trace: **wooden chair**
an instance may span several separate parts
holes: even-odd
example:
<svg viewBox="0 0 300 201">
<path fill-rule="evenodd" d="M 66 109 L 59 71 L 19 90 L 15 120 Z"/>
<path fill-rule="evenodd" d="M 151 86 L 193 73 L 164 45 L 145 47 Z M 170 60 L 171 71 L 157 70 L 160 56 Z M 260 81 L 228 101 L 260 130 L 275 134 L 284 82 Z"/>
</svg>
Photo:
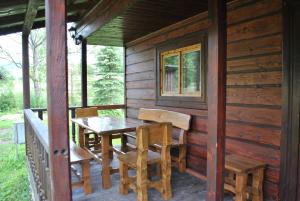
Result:
<svg viewBox="0 0 300 201">
<path fill-rule="evenodd" d="M 137 193 L 137 201 L 148 201 L 148 188 L 154 188 L 160 192 L 164 200 L 168 200 L 172 197 L 171 186 L 171 161 L 170 150 L 172 142 L 172 127 L 171 123 L 159 123 L 157 124 L 147 125 L 138 127 L 136 131 L 137 135 L 136 141 L 137 143 L 137 151 L 131 151 L 125 154 L 122 154 L 118 156 L 120 163 L 120 193 L 124 195 L 128 194 L 128 188 L 130 188 Z M 161 164 L 161 179 L 157 181 L 152 181 L 148 180 L 148 165 L 153 164 Z M 150 146 L 156 144 L 161 144 L 161 152 L 159 153 L 149 150 L 149 146 Z M 128 173 L 128 168 L 136 169 L 136 177 L 129 178 Z"/>
<path fill-rule="evenodd" d="M 139 110 L 138 119 L 140 119 L 149 122 L 171 122 L 173 126 L 172 141 L 172 149 L 178 149 L 178 153 L 177 156 L 172 155 L 172 162 L 178 166 L 180 172 L 185 172 L 186 168 L 186 144 L 187 139 L 186 135 L 190 125 L 191 116 L 186 114 L 170 111 L 158 109 L 148 109 L 142 108 Z M 136 134 L 132 132 L 130 133 L 125 133 L 122 135 L 130 137 L 136 138 Z M 157 151 L 161 150 L 160 144 L 153 145 Z M 122 143 L 123 147 L 128 142 L 125 138 Z"/>
<path fill-rule="evenodd" d="M 94 133 L 88 130 L 85 130 L 84 133 L 85 133 L 84 138 L 85 147 L 93 151 L 94 152 L 100 151 L 101 147 L 101 138 L 97 135 Z M 75 110 L 75 114 L 76 118 L 91 117 L 98 116 L 98 111 L 97 107 L 90 107 L 88 108 L 78 108 Z"/>
<path fill-rule="evenodd" d="M 249 199 L 256 201 L 263 201 L 263 183 L 264 171 L 265 163 L 241 156 L 237 155 L 229 155 L 225 157 L 225 168 L 228 174 L 225 178 L 224 187 L 225 190 L 231 192 L 235 194 L 235 201 L 245 201 Z M 252 178 L 251 183 L 248 179 Z"/>
<path fill-rule="evenodd" d="M 70 141 L 70 157 L 71 169 L 79 181 L 71 184 L 73 188 L 81 187 L 83 186 L 84 193 L 86 194 L 90 194 L 92 191 L 90 183 L 90 161 L 92 158 L 92 156 L 86 151 L 77 145 L 72 141 Z M 73 165 L 75 164 L 80 164 L 82 170 L 82 174 L 81 176 Z"/>
</svg>

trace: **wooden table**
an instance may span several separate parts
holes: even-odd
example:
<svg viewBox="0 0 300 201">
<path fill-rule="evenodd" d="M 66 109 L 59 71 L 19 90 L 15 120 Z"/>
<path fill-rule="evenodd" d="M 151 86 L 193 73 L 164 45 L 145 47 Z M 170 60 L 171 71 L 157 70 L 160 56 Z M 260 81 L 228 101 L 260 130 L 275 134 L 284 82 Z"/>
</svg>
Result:
<svg viewBox="0 0 300 201">
<path fill-rule="evenodd" d="M 102 151 L 101 149 L 102 159 L 102 179 L 103 189 L 107 189 L 111 187 L 111 183 L 110 176 L 111 172 L 110 161 L 110 136 L 113 134 L 135 131 L 138 126 L 145 124 L 142 121 L 128 118 L 103 117 L 87 117 L 85 118 L 78 118 L 72 119 L 72 123 L 73 122 L 79 125 L 79 146 L 84 148 L 84 130 L 87 129 L 97 134 L 101 137 L 101 145 Z"/>
</svg>

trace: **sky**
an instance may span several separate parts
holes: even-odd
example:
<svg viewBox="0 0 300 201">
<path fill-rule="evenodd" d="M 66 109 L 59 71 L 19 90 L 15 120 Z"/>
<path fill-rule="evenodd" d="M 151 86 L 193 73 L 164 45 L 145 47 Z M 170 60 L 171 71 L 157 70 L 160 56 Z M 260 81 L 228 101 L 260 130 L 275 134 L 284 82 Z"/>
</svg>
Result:
<svg viewBox="0 0 300 201">
<path fill-rule="evenodd" d="M 0 36 L 0 46 L 1 46 L 15 58 L 13 59 L 19 63 L 22 63 L 22 39 L 21 33 L 17 33 L 15 34 L 6 35 L 4 36 Z M 80 64 L 80 45 L 75 45 L 74 41 L 70 37 L 68 33 L 68 46 L 69 52 L 73 52 L 73 54 L 69 54 L 68 56 L 68 60 L 69 64 L 70 67 L 75 64 Z M 0 67 L 3 67 L 11 72 L 11 73 L 15 78 L 16 79 L 21 79 L 22 77 L 22 71 L 21 69 L 16 67 L 11 61 L 8 61 L 2 58 L 4 56 L 3 55 L 0 51 Z M 92 64 L 96 63 L 96 58 L 92 51 L 89 51 L 93 49 L 95 47 L 88 46 L 88 63 Z"/>
</svg>

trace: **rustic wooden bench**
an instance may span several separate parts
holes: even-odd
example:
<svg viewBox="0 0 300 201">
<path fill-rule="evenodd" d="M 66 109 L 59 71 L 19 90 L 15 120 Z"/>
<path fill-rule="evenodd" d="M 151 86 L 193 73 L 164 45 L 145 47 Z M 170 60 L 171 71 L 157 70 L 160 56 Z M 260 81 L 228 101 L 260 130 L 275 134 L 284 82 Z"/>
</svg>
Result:
<svg viewBox="0 0 300 201">
<path fill-rule="evenodd" d="M 158 109 L 152 109 L 140 108 L 138 116 L 138 119 L 142 120 L 146 122 L 154 122 L 159 123 L 164 122 L 168 122 L 172 123 L 173 128 L 172 139 L 172 148 L 178 149 L 178 155 L 172 155 L 172 162 L 178 166 L 180 172 L 185 172 L 186 168 L 186 137 L 190 124 L 191 116 L 186 114 L 170 111 Z M 136 133 L 132 132 L 128 133 L 124 133 L 123 135 L 133 138 L 136 138 Z M 161 150 L 161 146 L 158 143 L 152 146 L 155 147 L 158 152 Z M 126 143 L 127 142 L 122 142 L 122 145 Z"/>
<path fill-rule="evenodd" d="M 72 183 L 72 187 L 76 188 L 84 186 L 83 187 L 84 193 L 86 194 L 90 194 L 92 191 L 90 183 L 90 162 L 92 158 L 92 156 L 85 150 L 77 145 L 72 141 L 70 141 L 70 155 L 71 169 L 79 181 L 77 182 Z M 74 164 L 80 164 L 82 169 L 82 175 L 80 175 L 74 166 Z"/>
<path fill-rule="evenodd" d="M 247 199 L 251 199 L 254 201 L 263 201 L 263 190 L 262 188 L 263 184 L 264 170 L 265 164 L 259 161 L 237 155 L 229 155 L 225 157 L 225 168 L 227 172 L 227 176 L 225 177 L 224 188 L 227 191 L 231 192 L 235 194 L 235 201 L 246 201 Z M 252 182 L 248 181 L 252 176 Z"/>
</svg>

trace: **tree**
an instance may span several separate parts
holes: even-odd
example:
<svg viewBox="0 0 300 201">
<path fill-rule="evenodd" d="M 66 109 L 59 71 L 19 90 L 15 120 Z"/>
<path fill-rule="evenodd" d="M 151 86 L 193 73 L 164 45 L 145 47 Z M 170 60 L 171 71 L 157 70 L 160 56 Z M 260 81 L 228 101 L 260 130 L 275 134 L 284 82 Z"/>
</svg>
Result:
<svg viewBox="0 0 300 201">
<path fill-rule="evenodd" d="M 9 72 L 2 67 L 0 67 L 0 112 L 6 112 L 8 111 L 16 108 L 16 103 L 15 98 L 13 92 L 13 79 Z"/>
<path fill-rule="evenodd" d="M 37 30 L 33 30 L 29 36 L 29 41 L 30 63 L 30 79 L 32 80 L 34 92 L 34 99 L 32 96 L 32 107 L 41 107 L 46 106 L 42 98 L 45 94 L 42 94 L 43 89 L 42 88 L 42 83 L 45 83 L 46 55 L 45 48 L 46 50 L 46 43 L 45 39 L 46 35 L 44 29 L 39 29 Z M 0 59 L 8 61 L 16 67 L 18 68 L 22 68 L 21 60 L 20 62 L 16 56 L 15 52 L 10 52 L 0 45 Z M 19 46 L 18 42 L 16 42 Z"/>
<path fill-rule="evenodd" d="M 95 96 L 93 102 L 95 104 L 107 105 L 112 104 L 118 104 L 123 103 L 124 97 L 124 77 L 123 73 L 122 54 L 122 49 L 115 47 L 104 47 L 100 49 L 99 54 L 97 60 L 97 65 L 95 70 L 97 78 L 93 84 L 94 92 Z"/>
</svg>

